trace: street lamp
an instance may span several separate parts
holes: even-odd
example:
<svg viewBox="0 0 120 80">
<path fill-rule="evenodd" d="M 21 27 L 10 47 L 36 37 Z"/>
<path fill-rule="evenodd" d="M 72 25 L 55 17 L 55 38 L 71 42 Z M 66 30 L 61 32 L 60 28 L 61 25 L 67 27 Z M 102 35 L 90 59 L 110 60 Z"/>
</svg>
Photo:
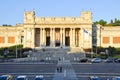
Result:
<svg viewBox="0 0 120 80">
<path fill-rule="evenodd" d="M 17 57 L 17 53 L 18 55 L 17 50 L 17 38 L 16 41 L 16 59 Z M 16 35 L 16 39 L 17 37 L 19 35 Z M 17 34 L 17 30 L 16 28 L 16 32 Z"/>
<path fill-rule="evenodd" d="M 17 57 L 17 41 L 16 43 L 16 59 Z"/>
<path fill-rule="evenodd" d="M 100 27 L 100 48 L 101 46 L 101 36 L 102 38 L 101 31 L 104 29 L 101 25 Z"/>
</svg>

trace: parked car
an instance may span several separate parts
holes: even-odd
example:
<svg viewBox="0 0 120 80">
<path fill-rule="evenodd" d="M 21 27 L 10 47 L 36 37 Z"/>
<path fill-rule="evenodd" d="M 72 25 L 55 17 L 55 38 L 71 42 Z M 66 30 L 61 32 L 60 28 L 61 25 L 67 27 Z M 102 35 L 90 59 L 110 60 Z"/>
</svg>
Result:
<svg viewBox="0 0 120 80">
<path fill-rule="evenodd" d="M 36 76 L 35 79 L 36 80 L 45 80 L 43 76 L 44 75 L 38 75 L 40 76 Z"/>
<path fill-rule="evenodd" d="M 105 62 L 107 63 L 111 63 L 115 61 L 114 58 L 110 57 L 106 59 Z"/>
<path fill-rule="evenodd" d="M 83 58 L 82 60 L 81 58 L 79 62 L 84 63 L 89 62 L 89 60 L 87 58 Z"/>
<path fill-rule="evenodd" d="M 1 77 L 0 75 L 0 80 L 12 80 L 13 76 L 11 75 L 2 75 Z"/>
<path fill-rule="evenodd" d="M 120 80 L 120 77 L 116 77 L 118 76 L 114 77 L 113 76 L 113 80 Z"/>
<path fill-rule="evenodd" d="M 23 75 L 21 75 L 17 77 L 16 80 L 28 80 L 27 76 Z"/>
<path fill-rule="evenodd" d="M 90 76 L 90 80 L 99 80 L 101 79 L 97 76 Z"/>
<path fill-rule="evenodd" d="M 116 62 L 120 62 L 120 58 L 119 58 L 114 61 Z"/>
<path fill-rule="evenodd" d="M 102 62 L 102 59 L 100 58 L 95 58 L 90 61 L 93 63 L 98 63 Z"/>
</svg>

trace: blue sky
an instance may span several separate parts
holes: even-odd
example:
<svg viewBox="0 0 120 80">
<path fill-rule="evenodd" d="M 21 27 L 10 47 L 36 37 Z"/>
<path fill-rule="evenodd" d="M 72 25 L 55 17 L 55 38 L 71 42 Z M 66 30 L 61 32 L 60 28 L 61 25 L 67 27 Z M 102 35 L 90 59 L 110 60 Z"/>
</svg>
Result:
<svg viewBox="0 0 120 80">
<path fill-rule="evenodd" d="M 108 22 L 112 19 L 116 18 L 120 19 L 120 0 L 0 0 L 0 25 L 5 24 L 15 25 L 15 24 L 19 23 L 23 23 L 23 16 L 25 9 L 26 11 L 30 11 L 34 10 L 36 15 L 36 16 L 43 17 L 41 16 L 48 17 L 79 17 L 82 10 L 83 11 L 92 11 L 93 15 L 93 22 L 102 19 L 106 20 Z"/>
</svg>

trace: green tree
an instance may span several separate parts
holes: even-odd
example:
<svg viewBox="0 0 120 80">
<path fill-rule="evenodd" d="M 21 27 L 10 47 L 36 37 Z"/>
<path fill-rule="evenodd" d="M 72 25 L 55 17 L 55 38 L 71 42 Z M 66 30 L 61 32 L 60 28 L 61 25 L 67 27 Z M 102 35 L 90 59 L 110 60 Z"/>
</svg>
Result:
<svg viewBox="0 0 120 80">
<path fill-rule="evenodd" d="M 99 24 L 103 26 L 104 26 L 108 23 L 104 20 L 102 19 L 93 23 L 95 24 Z"/>
<path fill-rule="evenodd" d="M 112 25 L 115 26 L 120 26 L 120 20 L 116 18 L 115 19 Z"/>
<path fill-rule="evenodd" d="M 108 23 L 102 19 L 99 21 L 99 24 L 104 26 L 105 25 Z"/>
<path fill-rule="evenodd" d="M 113 20 L 111 19 L 110 23 L 113 24 Z"/>
</svg>

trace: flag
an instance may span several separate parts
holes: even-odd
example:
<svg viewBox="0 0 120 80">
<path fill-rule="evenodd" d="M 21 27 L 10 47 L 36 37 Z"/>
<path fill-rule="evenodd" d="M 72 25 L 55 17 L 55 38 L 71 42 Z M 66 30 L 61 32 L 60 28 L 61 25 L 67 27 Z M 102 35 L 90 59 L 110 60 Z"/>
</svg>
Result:
<svg viewBox="0 0 120 80">
<path fill-rule="evenodd" d="M 88 31 L 84 29 L 84 33 L 87 33 L 88 35 Z"/>
<path fill-rule="evenodd" d="M 84 30 L 84 40 L 88 40 L 89 38 L 89 33 L 85 28 Z"/>
<path fill-rule="evenodd" d="M 84 33 L 90 35 L 88 36 L 93 36 L 85 29 L 84 28 Z"/>
</svg>

